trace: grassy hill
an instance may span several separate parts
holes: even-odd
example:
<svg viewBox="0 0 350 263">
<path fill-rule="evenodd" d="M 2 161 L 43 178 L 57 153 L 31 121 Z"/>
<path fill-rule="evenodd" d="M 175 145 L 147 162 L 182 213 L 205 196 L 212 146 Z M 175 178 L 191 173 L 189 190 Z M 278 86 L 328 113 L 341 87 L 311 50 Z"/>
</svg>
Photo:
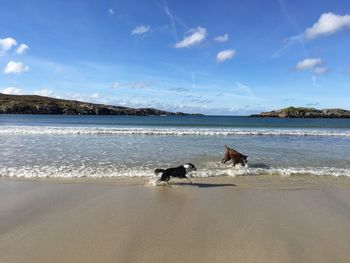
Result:
<svg viewBox="0 0 350 263">
<path fill-rule="evenodd" d="M 285 118 L 350 118 L 350 111 L 342 109 L 323 109 L 321 110 L 313 108 L 297 107 L 289 107 L 287 108 L 281 109 L 268 112 L 263 112 L 259 114 L 254 115 L 250 115 L 253 117 L 264 117 Z"/>
<path fill-rule="evenodd" d="M 71 100 L 58 99 L 54 98 L 32 95 L 9 95 L 0 93 L 0 114 L 46 114 L 69 115 L 134 115 L 138 116 L 159 115 L 188 115 L 181 112 L 172 112 L 164 111 L 152 108 L 133 108 L 90 103 Z"/>
</svg>

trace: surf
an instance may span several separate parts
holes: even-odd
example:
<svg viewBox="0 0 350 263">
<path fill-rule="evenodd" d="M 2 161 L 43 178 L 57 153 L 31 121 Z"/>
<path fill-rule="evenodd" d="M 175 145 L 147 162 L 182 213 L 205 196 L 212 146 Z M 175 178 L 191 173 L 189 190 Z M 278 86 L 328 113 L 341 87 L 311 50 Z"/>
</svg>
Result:
<svg viewBox="0 0 350 263">
<path fill-rule="evenodd" d="M 261 128 L 254 129 L 250 128 L 200 128 L 117 128 L 95 127 L 56 127 L 34 126 L 2 126 L 0 129 L 0 135 L 76 135 L 104 135 L 117 136 L 121 135 L 140 136 L 308 136 L 331 137 L 350 137 L 350 130 L 334 129 L 291 129 L 271 128 L 267 129 Z"/>
</svg>

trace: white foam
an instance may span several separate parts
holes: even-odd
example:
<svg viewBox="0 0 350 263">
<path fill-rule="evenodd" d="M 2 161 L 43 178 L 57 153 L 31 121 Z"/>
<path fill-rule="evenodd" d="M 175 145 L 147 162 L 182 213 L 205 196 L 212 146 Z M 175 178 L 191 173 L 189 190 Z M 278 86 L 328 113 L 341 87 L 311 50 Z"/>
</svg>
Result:
<svg viewBox="0 0 350 263">
<path fill-rule="evenodd" d="M 264 129 L 256 128 L 258 129 L 244 128 L 228 128 L 224 129 L 220 128 L 113 128 L 91 127 L 52 127 L 30 126 L 0 126 L 0 135 L 133 135 L 146 136 L 144 135 L 163 136 L 240 136 L 250 135 L 259 136 L 335 136 L 350 137 L 350 130 L 334 129 L 288 129 L 276 128 Z"/>
<path fill-rule="evenodd" d="M 149 185 L 153 186 L 157 186 L 158 185 L 157 180 L 159 179 L 155 178 L 151 178 L 149 181 Z"/>
<path fill-rule="evenodd" d="M 151 179 L 150 184 L 156 184 L 157 177 L 154 174 L 153 169 L 139 168 L 125 168 L 121 169 L 117 168 L 91 167 L 84 167 L 62 166 L 58 167 L 50 166 L 38 166 L 6 167 L 0 167 L 0 177 L 36 178 L 80 178 L 84 177 L 93 178 L 102 178 L 106 177 L 110 178 L 117 177 L 146 177 Z M 327 176 L 345 176 L 350 177 L 350 169 L 345 168 L 325 167 L 285 167 L 265 168 L 227 167 L 213 166 L 211 167 L 199 168 L 198 171 L 190 173 L 192 177 L 207 177 L 230 176 L 262 175 L 266 174 L 284 176 L 304 175 Z"/>
<path fill-rule="evenodd" d="M 169 183 L 167 182 L 162 181 L 158 182 L 158 178 L 151 178 L 148 183 L 150 186 L 169 186 Z"/>
</svg>

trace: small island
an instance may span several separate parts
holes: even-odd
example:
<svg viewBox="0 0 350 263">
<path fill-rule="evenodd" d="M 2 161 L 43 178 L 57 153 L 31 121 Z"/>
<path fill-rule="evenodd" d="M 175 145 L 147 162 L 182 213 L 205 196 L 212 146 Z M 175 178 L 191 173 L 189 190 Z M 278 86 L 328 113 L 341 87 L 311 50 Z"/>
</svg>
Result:
<svg viewBox="0 0 350 263">
<path fill-rule="evenodd" d="M 284 109 L 269 111 L 271 112 L 263 112 L 259 114 L 255 114 L 250 116 L 251 117 L 269 118 L 267 117 L 275 118 L 350 118 L 350 112 L 349 110 L 339 109 L 320 109 L 301 107 L 289 107 Z"/>
<path fill-rule="evenodd" d="M 144 116 L 148 116 L 152 115 L 159 116 L 186 115 L 192 115 L 181 112 L 171 112 L 150 108 L 134 108 L 119 106 L 115 106 L 83 102 L 72 100 L 67 100 L 47 97 L 34 95 L 9 95 L 0 93 L 0 114 L 45 114 L 68 115 L 123 115 Z"/>
</svg>

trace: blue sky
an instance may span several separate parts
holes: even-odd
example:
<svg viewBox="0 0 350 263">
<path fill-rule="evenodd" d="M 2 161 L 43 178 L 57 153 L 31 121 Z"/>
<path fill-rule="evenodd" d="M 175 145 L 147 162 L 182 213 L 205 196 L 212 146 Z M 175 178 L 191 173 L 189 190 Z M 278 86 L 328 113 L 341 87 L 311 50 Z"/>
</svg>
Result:
<svg viewBox="0 0 350 263">
<path fill-rule="evenodd" d="M 230 115 L 243 115 L 290 106 L 304 106 L 320 108 L 338 107 L 350 109 L 350 0 L 260 0 L 232 1 L 132 0 L 125 1 L 30 0 L 0 0 L 0 92 L 12 94 L 31 94 L 134 107 L 153 107 L 165 110 Z"/>
</svg>

